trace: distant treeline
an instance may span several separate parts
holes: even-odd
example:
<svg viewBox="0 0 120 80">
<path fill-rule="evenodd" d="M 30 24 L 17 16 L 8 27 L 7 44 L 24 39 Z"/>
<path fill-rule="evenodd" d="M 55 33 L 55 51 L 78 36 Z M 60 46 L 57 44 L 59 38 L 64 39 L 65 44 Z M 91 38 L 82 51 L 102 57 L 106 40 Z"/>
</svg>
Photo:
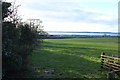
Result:
<svg viewBox="0 0 120 80">
<path fill-rule="evenodd" d="M 120 34 L 120 33 L 114 32 L 84 32 L 74 31 L 76 32 L 72 31 L 48 31 L 46 32 L 55 33 L 96 33 L 109 34 Z"/>
<path fill-rule="evenodd" d="M 114 36 L 106 35 L 98 36 L 86 35 L 45 35 L 47 36 L 43 36 L 42 39 L 59 39 L 72 38 L 92 38 L 103 37 L 107 37 L 118 38 L 118 36 Z M 40 37 L 41 39 L 41 36 Z"/>
</svg>

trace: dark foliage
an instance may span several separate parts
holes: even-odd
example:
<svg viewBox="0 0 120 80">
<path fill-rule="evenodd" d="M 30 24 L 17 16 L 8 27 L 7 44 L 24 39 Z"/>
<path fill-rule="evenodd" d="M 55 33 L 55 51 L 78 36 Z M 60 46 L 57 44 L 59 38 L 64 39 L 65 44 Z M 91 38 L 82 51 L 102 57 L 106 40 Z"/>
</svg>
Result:
<svg viewBox="0 0 120 80">
<path fill-rule="evenodd" d="M 13 10 L 8 8 L 11 6 L 11 3 L 6 2 L 2 2 L 2 12 L 3 16 L 2 17 L 3 21 L 2 26 L 3 27 L 2 30 L 2 58 L 3 64 L 2 62 L 3 69 L 2 73 L 4 78 L 11 77 L 11 74 L 14 78 L 16 76 L 13 76 L 17 73 L 24 71 L 27 69 L 28 60 L 28 56 L 32 54 L 33 49 L 35 49 L 37 43 L 38 43 L 37 39 L 38 37 L 38 33 L 35 29 L 31 29 L 31 26 L 27 24 L 24 24 L 20 22 L 19 23 L 15 23 L 9 20 L 7 21 L 4 19 L 8 17 L 13 13 Z M 17 20 L 16 22 L 18 22 Z"/>
<path fill-rule="evenodd" d="M 11 3 L 6 2 L 2 2 L 2 19 L 3 19 L 9 16 L 12 12 L 8 9 L 11 5 Z"/>
</svg>

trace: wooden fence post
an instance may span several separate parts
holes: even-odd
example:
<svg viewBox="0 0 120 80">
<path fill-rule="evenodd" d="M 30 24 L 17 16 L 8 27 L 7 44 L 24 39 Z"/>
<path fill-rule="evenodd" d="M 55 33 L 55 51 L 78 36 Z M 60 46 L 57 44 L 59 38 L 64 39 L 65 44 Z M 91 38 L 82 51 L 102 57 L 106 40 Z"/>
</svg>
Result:
<svg viewBox="0 0 120 80">
<path fill-rule="evenodd" d="M 101 68 L 103 68 L 104 61 L 103 57 L 104 58 L 105 53 L 103 51 L 101 54 Z"/>
</svg>

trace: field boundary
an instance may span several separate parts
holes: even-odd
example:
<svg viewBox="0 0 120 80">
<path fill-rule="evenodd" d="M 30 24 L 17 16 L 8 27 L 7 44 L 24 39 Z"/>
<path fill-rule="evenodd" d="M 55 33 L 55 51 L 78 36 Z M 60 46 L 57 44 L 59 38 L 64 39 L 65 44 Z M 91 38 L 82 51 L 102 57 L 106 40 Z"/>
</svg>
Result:
<svg viewBox="0 0 120 80">
<path fill-rule="evenodd" d="M 118 56 L 109 56 L 104 54 L 106 53 L 102 52 L 101 55 L 101 68 L 104 68 L 109 70 L 111 72 L 108 72 L 108 78 L 115 78 L 115 74 L 118 74 L 116 75 L 120 76 L 120 57 Z"/>
<path fill-rule="evenodd" d="M 117 56 L 108 56 L 104 54 L 106 53 L 102 52 L 101 55 L 101 68 L 106 68 L 110 70 L 117 71 L 115 70 L 120 70 L 120 58 Z"/>
</svg>

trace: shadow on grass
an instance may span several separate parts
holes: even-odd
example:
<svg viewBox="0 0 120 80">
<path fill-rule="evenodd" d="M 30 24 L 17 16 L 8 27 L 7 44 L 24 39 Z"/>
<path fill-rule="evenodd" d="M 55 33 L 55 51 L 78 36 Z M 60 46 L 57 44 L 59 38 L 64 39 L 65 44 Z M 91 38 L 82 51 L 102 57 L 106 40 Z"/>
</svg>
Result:
<svg viewBox="0 0 120 80">
<path fill-rule="evenodd" d="M 100 53 L 103 51 L 113 52 L 117 50 L 113 50 L 101 48 L 99 49 L 101 46 L 97 45 L 98 46 L 93 45 L 85 44 L 87 45 L 81 44 L 76 44 L 64 43 L 64 44 L 61 42 L 47 42 L 45 41 L 43 45 L 44 48 L 41 50 L 39 49 L 34 51 L 35 54 L 32 55 L 30 59 L 30 62 L 36 66 L 40 68 L 38 68 L 34 71 L 38 74 L 35 75 L 35 77 L 44 77 L 63 78 L 106 78 L 106 72 L 108 71 L 103 71 L 106 69 L 101 69 L 100 66 Z M 55 71 L 54 74 L 50 75 L 45 73 L 45 71 L 50 71 L 48 70 L 53 70 Z M 99 47 L 97 48 L 95 47 Z"/>
<path fill-rule="evenodd" d="M 70 43 L 68 44 L 68 43 L 61 44 L 61 43 L 54 43 L 54 42 L 44 42 L 44 45 L 43 45 L 44 47 L 53 47 L 53 48 L 75 48 L 75 49 L 94 49 L 94 50 L 100 50 L 98 48 L 103 48 L 103 50 L 106 50 L 104 49 L 105 47 L 104 46 L 101 46 L 102 44 L 99 45 L 96 47 L 96 45 L 89 45 L 89 44 L 88 45 L 85 45 L 85 44 L 71 44 Z M 114 49 L 113 51 L 115 51 Z M 97 48 L 97 47 L 99 47 Z M 71 43 L 72 43 L 72 42 Z"/>
<path fill-rule="evenodd" d="M 34 64 L 38 66 L 41 66 L 38 71 L 42 71 L 43 72 L 38 72 L 38 73 L 37 77 L 41 77 L 42 74 L 42 77 L 51 77 L 51 76 L 55 78 L 76 78 L 74 77 L 79 78 L 104 78 L 106 77 L 106 73 L 100 68 L 100 64 L 99 62 L 91 61 L 81 57 L 74 54 L 75 55 L 70 55 L 69 53 L 65 53 L 61 51 L 57 52 L 48 50 L 42 50 L 40 53 L 39 51 L 39 50 L 34 53 L 37 53 L 33 55 L 31 59 L 32 64 Z M 53 73 L 54 76 L 50 75 L 52 76 L 46 75 L 44 72 L 47 70 L 51 70 L 49 69 L 54 69 L 55 71 L 54 75 Z"/>
<path fill-rule="evenodd" d="M 101 48 L 103 49 L 100 48 L 99 50 L 99 45 L 97 49 L 95 46 L 79 45 L 81 44 L 76 45 L 78 44 L 65 44 L 50 42 L 45 42 L 44 44 L 44 48 L 49 48 L 53 50 L 58 50 L 59 48 L 60 51 L 72 53 L 81 54 L 89 56 L 93 56 L 96 57 L 97 55 L 97 59 L 99 57 L 100 59 L 101 52 L 108 52 L 109 53 L 114 52 L 114 53 L 119 51 L 115 50 L 107 49 Z"/>
</svg>

